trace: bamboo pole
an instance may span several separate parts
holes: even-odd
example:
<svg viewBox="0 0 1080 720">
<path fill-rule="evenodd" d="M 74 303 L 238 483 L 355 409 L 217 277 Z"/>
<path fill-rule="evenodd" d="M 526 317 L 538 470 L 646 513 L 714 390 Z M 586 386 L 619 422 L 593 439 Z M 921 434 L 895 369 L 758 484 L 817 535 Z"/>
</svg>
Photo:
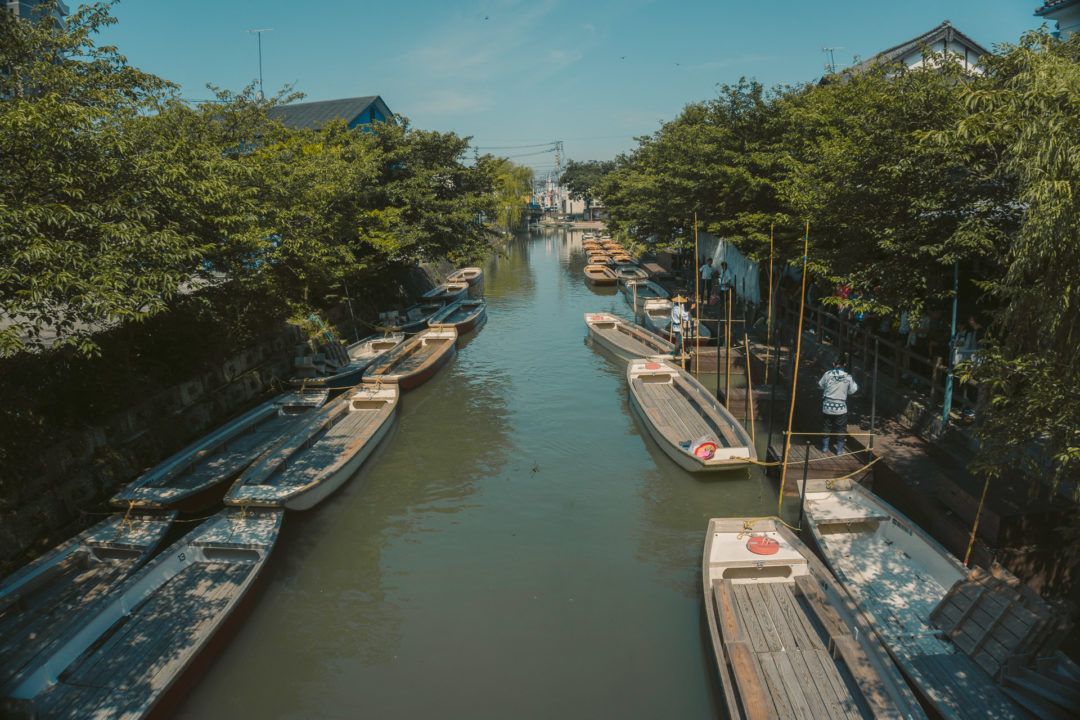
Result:
<svg viewBox="0 0 1080 720">
<path fill-rule="evenodd" d="M 753 389 L 750 358 L 750 350 L 748 334 L 744 331 L 744 340 L 746 356 L 747 384 L 747 392 L 752 441 L 756 447 L 755 411 L 753 395 Z"/>
<path fill-rule="evenodd" d="M 730 382 L 731 360 L 732 320 L 732 291 L 729 285 L 727 293 L 726 311 L 725 344 L 725 405 L 730 411 Z"/>
<path fill-rule="evenodd" d="M 765 377 L 764 381 L 767 386 L 769 379 L 769 356 L 771 352 L 772 324 L 773 300 L 773 274 L 775 222 L 770 226 L 770 247 L 769 260 L 768 283 L 769 283 L 768 292 L 766 353 L 765 366 Z"/>
<path fill-rule="evenodd" d="M 782 505 L 786 481 L 787 467 L 787 458 L 790 450 L 790 446 L 797 391 L 797 383 L 801 348 L 802 330 L 805 311 L 809 231 L 809 221 L 807 221 L 805 227 L 800 304 L 799 320 L 796 329 L 796 345 L 792 377 L 789 416 L 783 456 L 784 461 L 781 467 L 781 479 L 777 515 L 782 517 Z"/>
<path fill-rule="evenodd" d="M 696 375 L 700 370 L 700 339 L 698 330 L 700 327 L 700 317 L 701 307 L 699 282 L 700 284 L 699 249 L 698 220 L 696 211 L 694 217 L 695 267 L 695 298 L 696 318 L 694 330 L 695 342 L 694 371 Z"/>
<path fill-rule="evenodd" d="M 963 562 L 965 567 L 970 567 L 969 563 L 976 537 L 990 481 L 990 476 L 987 475 L 981 495 L 975 518 Z"/>
</svg>

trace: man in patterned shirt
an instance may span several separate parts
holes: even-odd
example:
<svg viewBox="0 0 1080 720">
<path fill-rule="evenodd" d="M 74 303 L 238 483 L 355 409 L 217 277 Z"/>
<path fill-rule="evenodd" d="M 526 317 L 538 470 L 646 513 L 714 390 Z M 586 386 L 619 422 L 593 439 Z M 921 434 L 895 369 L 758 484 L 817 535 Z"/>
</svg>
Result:
<svg viewBox="0 0 1080 720">
<path fill-rule="evenodd" d="M 837 455 L 844 454 L 847 422 L 847 398 L 859 389 L 853 377 L 845 370 L 846 360 L 845 354 L 841 353 L 834 359 L 832 369 L 826 372 L 819 381 L 819 387 L 823 392 L 822 410 L 824 422 L 824 436 L 822 442 L 822 452 L 828 454 L 831 438 L 836 434 L 835 451 Z"/>
</svg>

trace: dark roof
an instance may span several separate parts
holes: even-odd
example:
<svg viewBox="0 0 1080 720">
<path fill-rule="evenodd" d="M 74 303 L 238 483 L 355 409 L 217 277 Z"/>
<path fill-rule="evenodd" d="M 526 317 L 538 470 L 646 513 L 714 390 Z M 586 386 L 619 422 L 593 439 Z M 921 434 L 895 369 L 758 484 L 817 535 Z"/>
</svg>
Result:
<svg viewBox="0 0 1080 720">
<path fill-rule="evenodd" d="M 364 96 L 354 98 L 298 103 L 273 107 L 268 110 L 269 117 L 280 121 L 288 127 L 297 128 L 316 129 L 334 120 L 344 120 L 351 128 L 372 105 L 389 121 L 393 119 L 393 114 L 380 96 Z"/>
<path fill-rule="evenodd" d="M 1044 0 L 1043 6 L 1035 10 L 1035 14 L 1039 16 L 1045 15 L 1054 11 L 1059 10 L 1079 2 L 1080 0 Z"/>
<path fill-rule="evenodd" d="M 929 46 L 936 42 L 943 40 L 947 43 L 959 41 L 983 54 L 989 54 L 988 50 L 972 39 L 952 26 L 951 21 L 945 20 L 940 25 L 917 37 L 899 44 L 881 52 L 849 69 L 850 71 L 859 72 L 880 64 L 887 64 L 897 62 L 910 53 L 924 46 Z"/>
</svg>

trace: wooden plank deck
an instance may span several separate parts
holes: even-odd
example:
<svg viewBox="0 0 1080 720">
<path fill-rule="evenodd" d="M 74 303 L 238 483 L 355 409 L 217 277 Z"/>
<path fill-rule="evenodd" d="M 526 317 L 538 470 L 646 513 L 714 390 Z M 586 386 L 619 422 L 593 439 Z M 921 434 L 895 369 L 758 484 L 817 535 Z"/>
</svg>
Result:
<svg viewBox="0 0 1080 720">
<path fill-rule="evenodd" d="M 646 406 L 646 411 L 652 421 L 662 432 L 691 442 L 703 436 L 716 440 L 723 446 L 730 446 L 729 440 L 719 437 L 714 427 L 701 416 L 679 392 L 673 385 L 662 383 L 638 383 L 639 396 Z"/>
<path fill-rule="evenodd" d="M 820 448 L 820 438 L 815 436 L 810 447 L 810 461 L 807 466 L 808 492 L 822 489 L 825 481 L 851 477 L 852 482 L 861 482 L 871 475 L 872 470 L 868 468 L 860 470 L 872 459 L 871 453 L 864 451 L 853 453 L 850 442 L 848 452 L 841 456 L 823 453 Z M 787 478 L 785 495 L 797 497 L 800 493 L 806 450 L 805 440 L 797 444 L 793 442 L 789 452 Z M 773 442 L 767 449 L 767 460 L 772 463 L 779 463 L 783 453 L 783 440 L 774 436 Z M 772 467 L 771 472 L 779 477 L 780 467 Z"/>
<path fill-rule="evenodd" d="M 832 658 L 819 631 L 795 595 L 795 586 L 791 583 L 732 583 L 728 580 L 713 582 L 713 592 L 721 618 L 720 627 L 748 718 L 767 717 L 801 719 L 834 718 L 848 720 L 863 717 L 867 708 L 857 695 L 858 689 L 844 675 L 836 660 Z"/>
</svg>

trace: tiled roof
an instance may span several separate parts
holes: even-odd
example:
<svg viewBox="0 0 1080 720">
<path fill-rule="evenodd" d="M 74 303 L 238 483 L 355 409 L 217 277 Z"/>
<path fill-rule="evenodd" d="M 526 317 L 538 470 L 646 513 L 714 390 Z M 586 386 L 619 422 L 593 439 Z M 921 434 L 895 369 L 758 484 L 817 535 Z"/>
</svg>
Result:
<svg viewBox="0 0 1080 720">
<path fill-rule="evenodd" d="M 333 100 L 297 103 L 270 108 L 268 112 L 269 117 L 280 121 L 288 127 L 297 128 L 316 129 L 334 120 L 343 120 L 351 127 L 373 104 L 388 121 L 392 119 L 393 115 L 380 96 L 364 96 L 360 97 Z"/>
<path fill-rule="evenodd" d="M 945 20 L 940 25 L 917 37 L 899 44 L 881 52 L 849 69 L 856 72 L 862 71 L 879 64 L 899 61 L 913 51 L 917 50 L 924 46 L 929 46 L 940 40 L 947 42 L 958 41 L 983 54 L 990 53 L 987 49 L 952 26 L 951 21 Z M 1065 0 L 1071 2 L 1077 0 Z"/>
<path fill-rule="evenodd" d="M 1080 2 L 1080 0 L 1044 0 L 1043 6 L 1036 9 L 1034 14 L 1041 16 L 1046 14 L 1069 6 Z"/>
</svg>

